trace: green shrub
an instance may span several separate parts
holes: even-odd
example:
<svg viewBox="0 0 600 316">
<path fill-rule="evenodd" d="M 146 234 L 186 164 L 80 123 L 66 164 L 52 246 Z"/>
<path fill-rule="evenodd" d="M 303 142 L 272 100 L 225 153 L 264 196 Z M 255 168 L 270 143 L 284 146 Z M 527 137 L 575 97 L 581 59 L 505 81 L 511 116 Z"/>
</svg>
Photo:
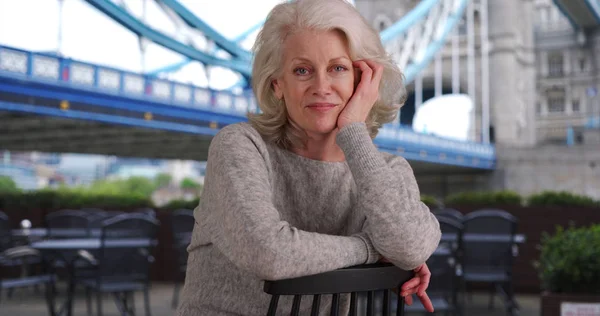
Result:
<svg viewBox="0 0 600 316">
<path fill-rule="evenodd" d="M 188 209 L 193 210 L 198 206 L 199 202 L 199 198 L 195 198 L 197 199 L 189 200 L 173 200 L 160 208 L 166 210 L 167 210 Z"/>
<path fill-rule="evenodd" d="M 0 193 L 0 208 L 18 210 L 36 210 L 40 209 L 44 210 L 59 209 L 75 209 L 84 207 L 114 209 L 125 209 L 147 207 L 152 207 L 153 205 L 150 199 L 140 194 L 109 194 L 91 193 L 86 191 L 61 189 L 55 190 L 45 189 L 36 191 L 17 193 Z"/>
<path fill-rule="evenodd" d="M 600 206 L 600 203 L 587 196 L 579 195 L 568 192 L 561 191 L 561 192 L 544 191 L 538 194 L 531 195 L 528 199 L 527 202 L 529 206 L 576 206 L 591 207 Z"/>
<path fill-rule="evenodd" d="M 185 177 L 182 181 L 181 180 L 180 187 L 183 189 L 194 189 L 198 190 L 202 188 L 202 185 L 193 180 L 193 179 Z"/>
<path fill-rule="evenodd" d="M 440 207 L 440 203 L 436 197 L 430 195 L 426 195 L 424 194 L 422 195 L 421 196 L 421 201 L 425 204 L 430 208 L 432 209 Z"/>
<path fill-rule="evenodd" d="M 487 191 L 483 192 L 463 192 L 447 196 L 445 200 L 445 205 L 488 205 L 492 206 L 497 205 L 521 205 L 523 199 L 517 192 L 506 190 L 504 191 L 495 191 L 491 192 Z"/>
<path fill-rule="evenodd" d="M 540 260 L 535 263 L 541 280 L 543 289 L 555 293 L 577 293 L 600 294 L 600 225 L 593 225 L 585 228 L 570 228 L 565 230 L 560 226 L 552 237 L 545 232 L 542 237 Z"/>
<path fill-rule="evenodd" d="M 0 176 L 0 193 L 10 193 L 19 192 L 20 190 L 12 178 L 7 176 Z"/>
</svg>

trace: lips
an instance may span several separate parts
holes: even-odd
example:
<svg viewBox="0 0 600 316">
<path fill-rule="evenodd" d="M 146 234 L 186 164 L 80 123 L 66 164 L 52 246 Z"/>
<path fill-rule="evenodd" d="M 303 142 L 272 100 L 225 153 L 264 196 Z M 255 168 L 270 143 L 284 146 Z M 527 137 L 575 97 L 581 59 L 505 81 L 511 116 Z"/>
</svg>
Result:
<svg viewBox="0 0 600 316">
<path fill-rule="evenodd" d="M 321 113 L 330 111 L 336 107 L 336 105 L 332 103 L 312 103 L 307 106 L 308 109 L 314 111 L 321 112 Z"/>
<path fill-rule="evenodd" d="M 307 106 L 308 108 L 317 109 L 323 109 L 332 108 L 336 106 L 335 104 L 331 103 L 312 103 Z"/>
</svg>

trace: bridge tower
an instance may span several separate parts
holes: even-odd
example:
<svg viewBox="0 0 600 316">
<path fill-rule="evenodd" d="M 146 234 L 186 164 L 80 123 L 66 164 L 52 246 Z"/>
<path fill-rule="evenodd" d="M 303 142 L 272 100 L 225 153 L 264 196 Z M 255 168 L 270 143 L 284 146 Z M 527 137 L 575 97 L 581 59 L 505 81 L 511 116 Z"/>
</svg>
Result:
<svg viewBox="0 0 600 316">
<path fill-rule="evenodd" d="M 408 85 L 409 98 L 402 112 L 402 123 L 410 122 L 411 118 L 404 117 L 414 112 L 415 103 L 425 100 L 437 94 L 436 82 L 441 82 L 443 94 L 450 93 L 465 93 L 472 97 L 475 105 L 473 137 L 475 141 L 489 141 L 501 146 L 516 147 L 530 147 L 536 144 L 535 108 L 536 100 L 536 78 L 534 44 L 534 4 L 532 0 L 508 0 L 504 1 L 472 0 L 459 26 L 455 29 L 452 37 L 436 59 L 414 82 Z M 377 30 L 382 30 L 399 19 L 421 2 L 416 0 L 355 0 L 356 7 Z M 419 88 L 423 91 L 422 100 L 412 96 Z M 441 62 L 441 70 L 436 72 L 436 62 Z M 459 57 L 452 60 L 456 53 Z M 442 77 L 436 79 L 436 73 Z M 458 72 L 456 68 L 455 61 L 458 65 Z"/>
</svg>

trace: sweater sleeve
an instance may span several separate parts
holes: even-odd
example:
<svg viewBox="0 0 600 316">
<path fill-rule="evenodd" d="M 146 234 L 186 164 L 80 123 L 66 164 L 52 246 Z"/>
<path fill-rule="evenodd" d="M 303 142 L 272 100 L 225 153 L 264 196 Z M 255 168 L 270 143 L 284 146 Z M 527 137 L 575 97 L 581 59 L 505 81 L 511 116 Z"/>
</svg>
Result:
<svg viewBox="0 0 600 316">
<path fill-rule="evenodd" d="M 337 142 L 344 152 L 358 190 L 358 206 L 363 209 L 367 219 L 365 230 L 379 253 L 399 267 L 406 270 L 413 269 L 426 262 L 438 246 L 441 236 L 440 224 L 426 205 L 421 202 L 419 189 L 411 167 L 405 159 L 398 156 L 387 162 L 375 146 L 364 123 L 353 123 L 341 129 L 337 136 Z"/>
<path fill-rule="evenodd" d="M 264 280 L 284 279 L 320 273 L 354 265 L 375 262 L 379 257 L 365 233 L 351 236 L 336 236 L 303 231 L 282 220 L 278 211 L 272 202 L 272 193 L 266 161 L 268 157 L 264 144 L 260 138 L 246 129 L 229 125 L 219 132 L 212 141 L 209 149 L 204 190 L 201 199 L 202 218 L 207 221 L 212 237 L 212 243 L 231 261 L 240 268 Z"/>
</svg>

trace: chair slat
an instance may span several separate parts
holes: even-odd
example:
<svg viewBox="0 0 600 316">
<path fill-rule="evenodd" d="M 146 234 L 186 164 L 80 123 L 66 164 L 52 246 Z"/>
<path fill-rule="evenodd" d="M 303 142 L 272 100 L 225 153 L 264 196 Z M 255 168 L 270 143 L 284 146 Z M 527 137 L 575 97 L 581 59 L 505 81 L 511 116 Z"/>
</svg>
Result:
<svg viewBox="0 0 600 316">
<path fill-rule="evenodd" d="M 332 299 L 331 310 L 330 316 L 338 316 L 339 314 L 339 295 L 340 294 L 336 293 L 332 295 Z"/>
<path fill-rule="evenodd" d="M 374 314 L 374 293 L 373 291 L 369 291 L 367 294 L 367 316 L 373 316 Z"/>
<path fill-rule="evenodd" d="M 299 310 L 302 296 L 300 295 L 295 295 L 294 297 L 291 314 L 289 315 L 294 316 L 298 316 L 299 314 Z"/>
<path fill-rule="evenodd" d="M 321 294 L 317 294 L 313 296 L 313 300 L 311 312 L 311 316 L 317 316 L 319 315 L 320 305 Z"/>
<path fill-rule="evenodd" d="M 389 303 L 390 294 L 391 290 L 387 289 L 389 290 L 385 290 L 383 294 L 383 305 L 382 312 L 383 316 L 390 316 L 390 301 Z"/>
<path fill-rule="evenodd" d="M 357 294 L 358 293 L 354 292 L 352 293 L 351 294 L 351 301 L 350 305 L 349 316 L 356 316 L 357 314 Z"/>
<path fill-rule="evenodd" d="M 273 295 L 271 298 L 267 316 L 275 316 L 279 299 L 279 295 Z"/>
<path fill-rule="evenodd" d="M 405 315 L 404 308 L 404 298 L 398 294 L 397 301 L 397 309 L 396 316 L 403 316 Z M 398 288 L 398 292 L 399 294 L 401 290 L 402 289 Z"/>
</svg>

